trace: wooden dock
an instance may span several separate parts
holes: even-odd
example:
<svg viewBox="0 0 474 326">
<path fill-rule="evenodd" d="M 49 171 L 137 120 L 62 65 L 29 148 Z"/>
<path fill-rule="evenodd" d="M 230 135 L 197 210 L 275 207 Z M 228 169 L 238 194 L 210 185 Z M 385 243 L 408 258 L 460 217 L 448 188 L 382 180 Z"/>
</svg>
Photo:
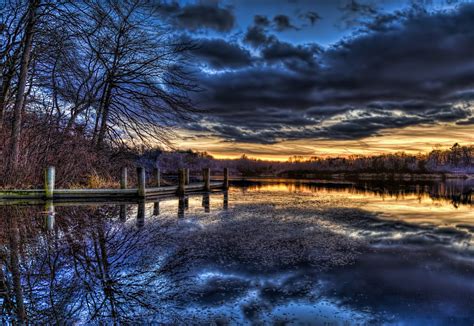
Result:
<svg viewBox="0 0 474 326">
<path fill-rule="evenodd" d="M 210 178 L 210 168 L 203 169 L 203 182 L 189 184 L 189 169 L 180 169 L 179 172 L 178 184 L 171 186 L 161 186 L 160 170 L 155 169 L 153 173 L 154 178 L 152 187 L 146 187 L 146 178 L 145 169 L 141 167 L 137 167 L 137 174 L 138 188 L 127 188 L 127 178 L 128 172 L 126 168 L 122 169 L 120 184 L 120 188 L 114 189 L 55 189 L 55 167 L 48 167 L 45 172 L 45 176 L 44 189 L 22 189 L 0 190 L 0 201 L 19 200 L 116 200 L 138 199 L 151 198 L 162 196 L 177 195 L 183 195 L 187 193 L 204 192 L 208 192 L 217 189 L 227 189 L 229 184 L 228 173 L 228 169 L 224 169 L 224 179 L 220 182 L 212 182 Z"/>
</svg>

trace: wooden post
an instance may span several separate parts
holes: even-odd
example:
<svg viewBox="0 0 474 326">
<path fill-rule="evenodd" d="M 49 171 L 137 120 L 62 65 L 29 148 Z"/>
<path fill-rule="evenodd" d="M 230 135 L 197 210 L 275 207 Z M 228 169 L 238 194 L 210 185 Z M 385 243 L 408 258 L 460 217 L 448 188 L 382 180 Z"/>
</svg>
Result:
<svg viewBox="0 0 474 326">
<path fill-rule="evenodd" d="M 210 169 L 208 168 L 204 168 L 202 171 L 203 174 L 204 188 L 205 191 L 210 191 Z"/>
<path fill-rule="evenodd" d="M 145 169 L 142 167 L 137 167 L 137 171 L 138 189 L 138 196 L 144 198 L 146 195 L 146 182 Z"/>
<path fill-rule="evenodd" d="M 187 168 L 185 170 L 185 184 L 188 185 L 190 184 L 190 170 L 191 169 Z"/>
<path fill-rule="evenodd" d="M 154 168 L 153 173 L 155 183 L 154 186 L 156 187 L 160 187 L 161 179 L 160 173 L 160 169 L 158 168 Z"/>
<path fill-rule="evenodd" d="M 226 191 L 229 187 L 229 179 L 228 168 L 224 168 L 224 176 L 223 187 Z"/>
<path fill-rule="evenodd" d="M 54 166 L 50 166 L 46 169 L 45 173 L 44 188 L 45 192 L 45 196 L 48 200 L 53 198 L 55 182 L 55 168 Z"/>
<path fill-rule="evenodd" d="M 127 167 L 122 167 L 121 173 L 120 186 L 121 189 L 127 189 L 127 180 L 128 176 Z"/>
<path fill-rule="evenodd" d="M 178 185 L 177 194 L 180 195 L 184 195 L 185 193 L 185 173 L 186 175 L 185 169 L 180 169 L 178 173 Z"/>
</svg>

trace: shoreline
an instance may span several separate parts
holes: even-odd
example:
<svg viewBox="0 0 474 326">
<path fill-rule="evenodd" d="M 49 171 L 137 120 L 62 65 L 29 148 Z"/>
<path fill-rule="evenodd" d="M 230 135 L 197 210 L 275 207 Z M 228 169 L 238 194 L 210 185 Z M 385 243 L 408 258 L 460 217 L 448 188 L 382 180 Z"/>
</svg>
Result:
<svg viewBox="0 0 474 326">
<path fill-rule="evenodd" d="M 256 176 L 240 176 L 230 177 L 234 180 L 243 179 L 282 179 L 299 180 L 297 179 L 308 180 L 315 179 L 333 181 L 369 181 L 373 180 L 390 181 L 434 181 L 457 180 L 474 180 L 474 174 L 470 173 L 399 173 L 393 173 L 385 172 L 379 173 L 373 172 L 351 173 L 343 172 L 326 173 L 290 171 L 278 175 Z"/>
</svg>

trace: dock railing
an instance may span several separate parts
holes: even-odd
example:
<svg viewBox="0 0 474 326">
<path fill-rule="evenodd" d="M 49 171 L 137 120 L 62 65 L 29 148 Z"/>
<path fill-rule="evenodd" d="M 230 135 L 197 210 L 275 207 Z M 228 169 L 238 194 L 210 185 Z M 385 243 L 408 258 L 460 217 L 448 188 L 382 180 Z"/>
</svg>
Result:
<svg viewBox="0 0 474 326">
<path fill-rule="evenodd" d="M 151 187 L 147 187 L 146 172 L 145 168 L 141 166 L 137 167 L 137 188 L 128 188 L 128 169 L 125 167 L 121 169 L 119 188 L 97 189 L 55 189 L 56 170 L 54 166 L 50 166 L 45 169 L 43 189 L 0 189 L 0 200 L 17 199 L 42 199 L 46 200 L 59 199 L 98 199 L 109 198 L 113 199 L 122 198 L 143 198 L 164 195 L 176 194 L 180 196 L 190 192 L 207 192 L 216 189 L 228 190 L 229 184 L 228 168 L 223 169 L 223 181 L 211 181 L 211 170 L 207 168 L 202 169 L 202 182 L 190 183 L 190 170 L 185 168 L 178 170 L 178 185 L 162 186 L 161 173 L 160 169 L 154 168 L 152 174 Z"/>
</svg>

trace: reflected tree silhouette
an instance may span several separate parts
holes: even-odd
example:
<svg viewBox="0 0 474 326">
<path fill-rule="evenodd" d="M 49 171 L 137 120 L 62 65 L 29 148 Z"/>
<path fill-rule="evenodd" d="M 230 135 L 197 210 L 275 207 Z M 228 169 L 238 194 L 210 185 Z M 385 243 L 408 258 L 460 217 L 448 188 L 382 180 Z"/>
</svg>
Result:
<svg viewBox="0 0 474 326">
<path fill-rule="evenodd" d="M 2 211 L 3 218 L 9 228 L 2 233 L 9 236 L 8 249 L 2 253 L 0 281 L 3 281 L 3 310 L 5 315 L 17 316 L 18 322 L 23 323 L 29 320 L 44 324 L 61 324 L 86 317 L 86 322 L 99 322 L 112 323 L 145 321 L 149 318 L 158 318 L 162 320 L 179 321 L 180 317 L 166 302 L 178 302 L 181 295 L 174 287 L 170 287 L 170 279 L 176 284 L 185 281 L 176 268 L 177 261 L 172 264 L 162 265 L 159 250 L 167 240 L 155 229 L 142 228 L 144 216 L 144 204 L 139 203 L 137 218 L 137 227 L 120 222 L 114 217 L 119 215 L 121 207 L 74 208 L 61 211 L 54 233 L 50 231 L 43 232 L 41 226 L 35 230 L 35 241 L 24 242 L 32 235 L 20 234 L 19 222 L 33 216 L 41 216 L 41 211 L 24 208 L 12 207 Z"/>
</svg>

